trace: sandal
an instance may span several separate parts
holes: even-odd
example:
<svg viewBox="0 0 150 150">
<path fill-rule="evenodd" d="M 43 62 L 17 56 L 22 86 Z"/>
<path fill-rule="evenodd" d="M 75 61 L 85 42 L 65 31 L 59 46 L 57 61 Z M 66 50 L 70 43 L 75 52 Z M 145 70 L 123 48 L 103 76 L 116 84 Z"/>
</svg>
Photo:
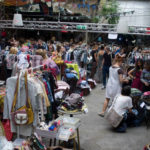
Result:
<svg viewBox="0 0 150 150">
<path fill-rule="evenodd" d="M 99 116 L 104 117 L 105 114 L 103 113 L 98 113 Z"/>
</svg>

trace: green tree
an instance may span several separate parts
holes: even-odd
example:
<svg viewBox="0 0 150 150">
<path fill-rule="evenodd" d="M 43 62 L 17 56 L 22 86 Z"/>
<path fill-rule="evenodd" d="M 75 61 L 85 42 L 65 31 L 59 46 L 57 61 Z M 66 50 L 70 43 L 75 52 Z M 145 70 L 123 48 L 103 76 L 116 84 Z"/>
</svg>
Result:
<svg viewBox="0 0 150 150">
<path fill-rule="evenodd" d="M 110 0 L 106 2 L 107 3 L 103 5 L 100 12 L 100 16 L 104 18 L 104 20 L 108 20 L 108 23 L 111 24 L 117 24 L 119 20 L 119 16 L 118 11 L 119 10 L 117 1 L 115 0 Z"/>
</svg>

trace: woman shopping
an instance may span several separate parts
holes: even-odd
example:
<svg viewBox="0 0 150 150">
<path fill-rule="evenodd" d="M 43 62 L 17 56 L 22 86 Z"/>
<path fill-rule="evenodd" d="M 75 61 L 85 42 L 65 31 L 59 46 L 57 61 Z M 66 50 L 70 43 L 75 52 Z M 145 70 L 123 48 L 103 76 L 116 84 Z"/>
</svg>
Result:
<svg viewBox="0 0 150 150">
<path fill-rule="evenodd" d="M 104 50 L 104 46 L 102 45 L 99 52 L 98 51 L 97 57 L 98 63 L 96 75 L 96 82 L 98 83 L 102 83 L 102 66 L 103 56 L 105 52 Z"/>
<path fill-rule="evenodd" d="M 115 63 L 110 67 L 109 72 L 109 77 L 108 82 L 106 88 L 106 98 L 104 102 L 102 112 L 98 114 L 102 117 L 104 117 L 105 112 L 107 108 L 108 104 L 111 98 L 112 101 L 116 95 L 121 93 L 122 83 L 124 82 L 128 82 L 128 80 L 123 78 L 123 72 L 121 68 L 122 63 L 123 59 L 124 58 L 120 57 L 120 55 L 117 55 L 115 59 Z"/>
<path fill-rule="evenodd" d="M 136 67 L 131 70 L 131 72 L 130 70 L 128 74 L 131 79 L 133 79 L 131 87 L 133 88 L 140 89 L 138 90 L 142 91 L 142 83 L 140 79 L 141 78 L 141 74 L 143 69 L 143 60 L 142 59 L 138 59 L 136 62 L 135 66 Z"/>
</svg>

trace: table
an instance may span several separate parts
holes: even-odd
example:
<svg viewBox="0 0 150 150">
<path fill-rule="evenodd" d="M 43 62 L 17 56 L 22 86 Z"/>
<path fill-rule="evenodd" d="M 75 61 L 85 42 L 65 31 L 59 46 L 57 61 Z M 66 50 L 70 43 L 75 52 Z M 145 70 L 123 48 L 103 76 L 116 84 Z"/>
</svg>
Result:
<svg viewBox="0 0 150 150">
<path fill-rule="evenodd" d="M 36 132 L 39 136 L 50 139 L 50 144 L 49 144 L 51 147 L 52 143 L 52 139 L 54 139 L 54 147 L 56 144 L 56 139 L 59 128 L 57 131 L 50 131 L 46 130 L 36 129 Z M 76 150 L 76 140 L 75 140 L 77 136 L 78 146 L 78 150 L 80 150 L 80 141 L 79 132 L 80 122 L 78 122 L 74 127 L 76 128 L 74 128 L 76 131 L 76 133 L 73 133 L 69 138 L 69 140 L 73 139 L 73 143 L 75 144 L 73 144 L 74 150 Z M 60 146 L 60 141 L 62 141 L 62 139 L 59 139 L 59 144 Z M 69 126 L 67 125 L 63 125 L 67 127 Z M 70 124 L 69 127 L 71 127 Z"/>
<path fill-rule="evenodd" d="M 83 112 L 81 111 L 76 112 L 68 111 L 58 110 L 58 113 L 63 115 L 66 114 L 71 116 L 69 117 L 73 117 L 75 115 L 83 114 Z M 79 128 L 75 129 L 77 130 L 77 135 L 78 145 L 78 149 L 80 150 L 80 139 L 79 132 Z"/>
</svg>

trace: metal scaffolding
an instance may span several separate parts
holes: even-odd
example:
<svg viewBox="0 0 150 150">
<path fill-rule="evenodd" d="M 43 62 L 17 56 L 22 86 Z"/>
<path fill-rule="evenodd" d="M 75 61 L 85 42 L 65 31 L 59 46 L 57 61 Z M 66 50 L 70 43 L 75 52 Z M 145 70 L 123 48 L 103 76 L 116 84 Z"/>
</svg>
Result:
<svg viewBox="0 0 150 150">
<path fill-rule="evenodd" d="M 57 22 L 39 21 L 23 21 L 24 26 L 13 26 L 12 24 L 12 20 L 0 20 L 0 29 L 15 29 L 32 30 L 44 30 L 59 31 L 63 31 L 80 32 L 84 32 L 101 33 L 117 33 L 117 25 L 115 24 L 106 24 L 88 23 L 83 23 L 65 22 Z"/>
<path fill-rule="evenodd" d="M 3 29 L 13 29 L 30 30 L 39 30 L 60 31 L 66 31 L 77 32 L 94 33 L 119 33 L 117 32 L 118 26 L 117 24 L 108 24 L 90 23 L 83 23 L 65 22 L 58 22 L 40 21 L 23 21 L 24 26 L 13 26 L 12 22 L 14 21 L 10 20 L 0 20 L 0 30 Z M 128 26 L 128 32 L 122 34 L 140 35 L 150 35 L 150 26 Z"/>
<path fill-rule="evenodd" d="M 4 20 L 5 18 L 5 4 L 4 6 L 3 1 L 0 1 L 0 20 Z"/>
<path fill-rule="evenodd" d="M 129 34 L 142 35 L 150 35 L 150 26 L 128 26 L 128 32 Z"/>
</svg>

